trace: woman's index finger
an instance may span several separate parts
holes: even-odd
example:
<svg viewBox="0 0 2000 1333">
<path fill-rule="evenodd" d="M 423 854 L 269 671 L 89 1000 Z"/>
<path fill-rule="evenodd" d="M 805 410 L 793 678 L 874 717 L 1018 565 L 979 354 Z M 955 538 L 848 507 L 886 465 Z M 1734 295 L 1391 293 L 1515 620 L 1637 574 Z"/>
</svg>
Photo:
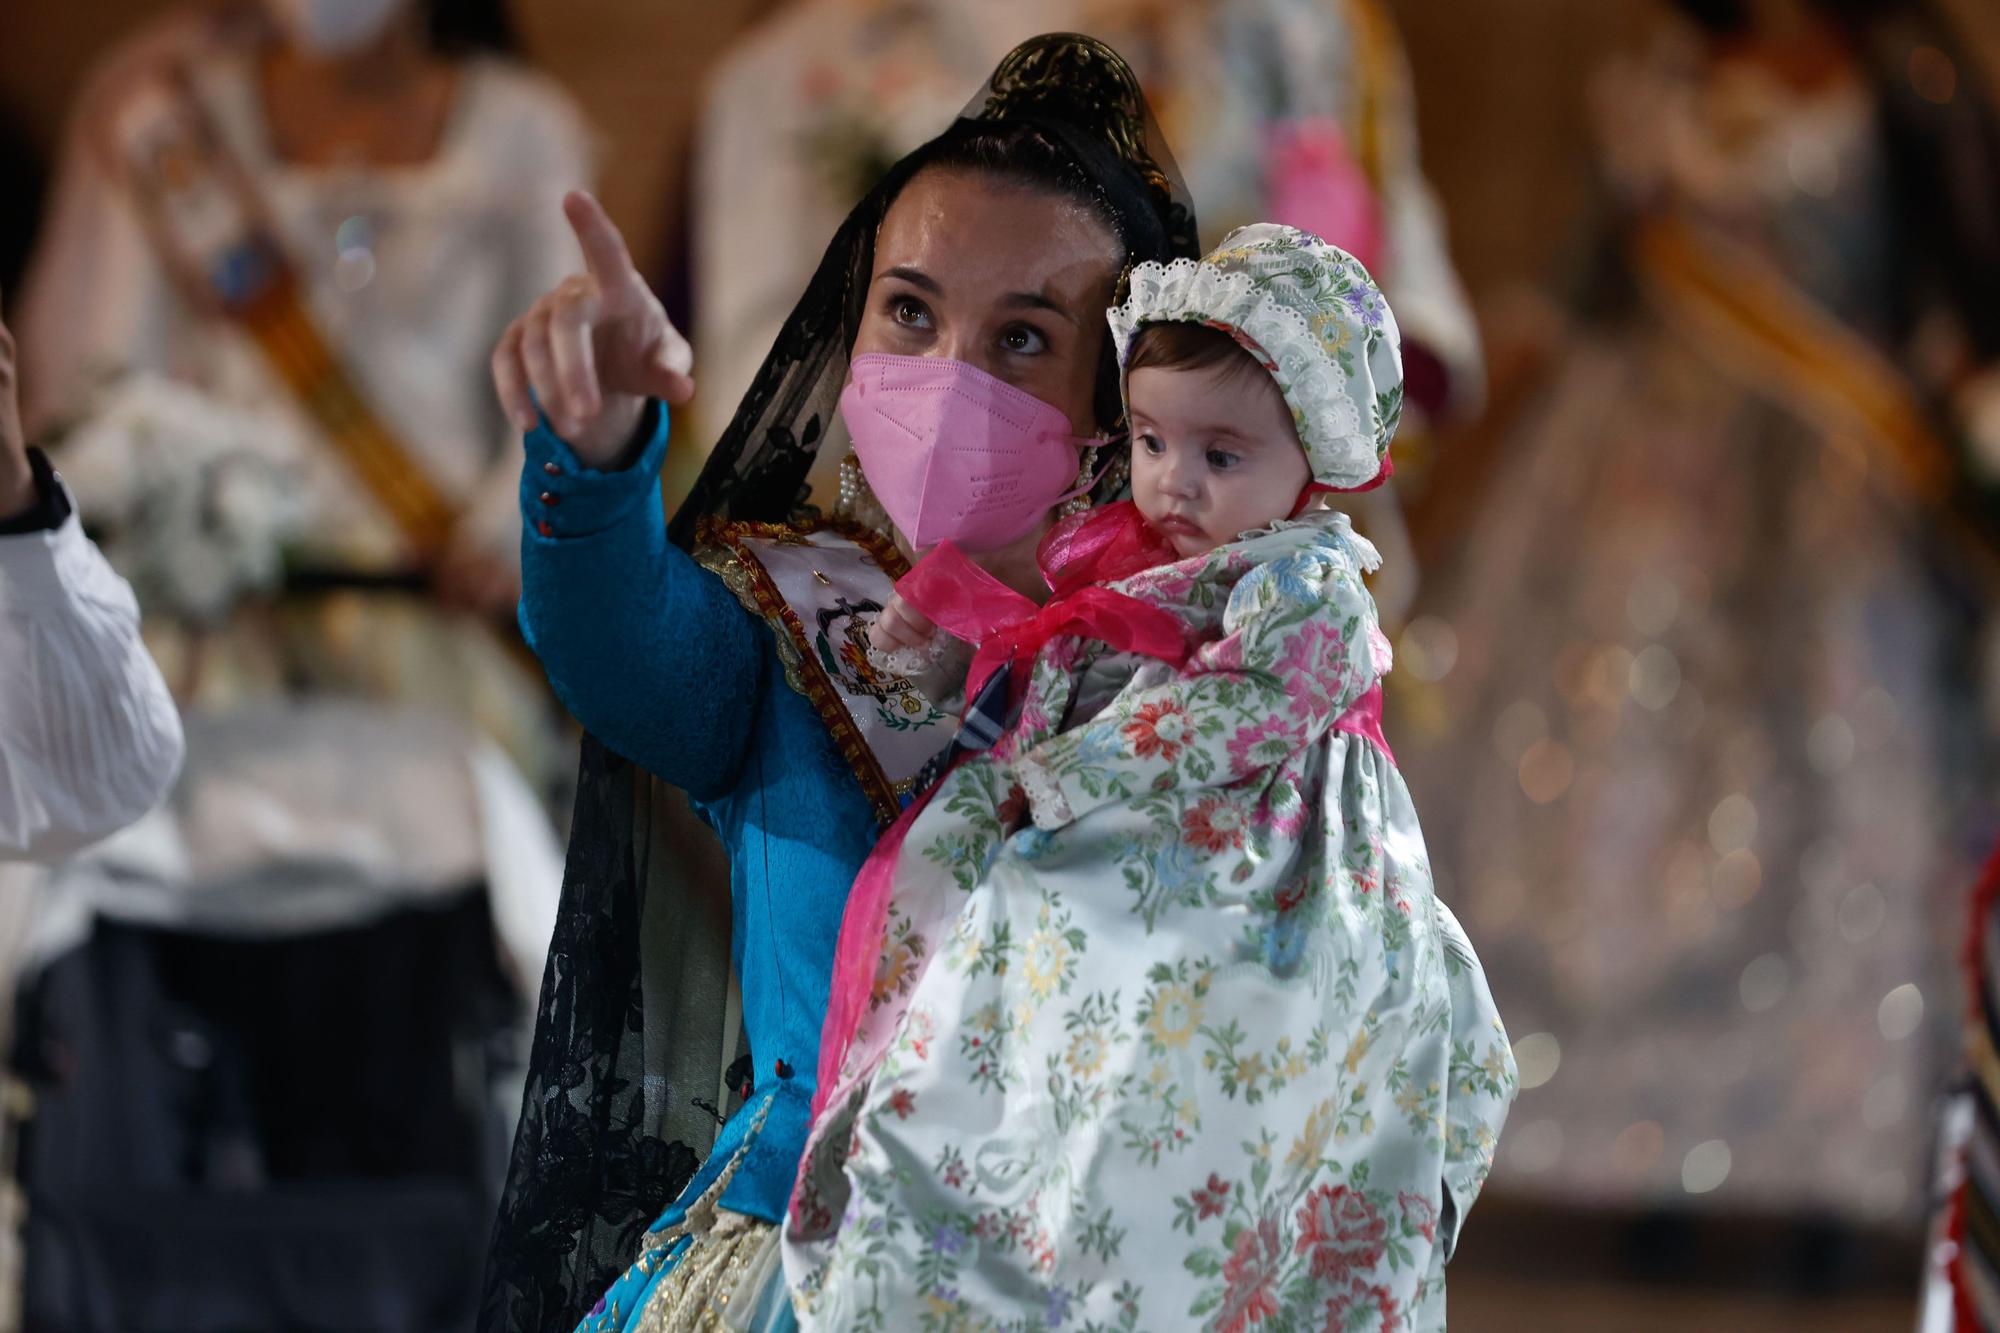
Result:
<svg viewBox="0 0 2000 1333">
<path fill-rule="evenodd" d="M 583 253 L 588 271 L 604 287 L 636 277 L 637 271 L 622 235 L 594 196 L 584 191 L 572 191 L 564 199 L 564 211 Z"/>
</svg>

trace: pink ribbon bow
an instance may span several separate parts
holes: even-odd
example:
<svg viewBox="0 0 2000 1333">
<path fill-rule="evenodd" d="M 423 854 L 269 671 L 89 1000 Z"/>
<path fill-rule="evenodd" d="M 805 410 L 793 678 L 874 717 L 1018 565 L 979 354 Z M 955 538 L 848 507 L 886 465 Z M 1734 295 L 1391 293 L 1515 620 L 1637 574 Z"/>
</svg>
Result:
<svg viewBox="0 0 2000 1333">
<path fill-rule="evenodd" d="M 1023 673 L 1050 639 L 1065 635 L 1098 639 L 1119 650 L 1138 653 L 1179 665 L 1188 653 L 1183 623 L 1170 612 L 1121 592 L 1093 584 L 1057 597 L 1041 608 L 971 561 L 954 545 L 946 541 L 931 551 L 895 586 L 903 599 L 952 635 L 978 646 L 966 681 L 966 699 L 973 700 L 1002 664 L 1012 663 L 1017 672 L 1012 688 L 1017 699 L 1024 684 Z"/>
</svg>

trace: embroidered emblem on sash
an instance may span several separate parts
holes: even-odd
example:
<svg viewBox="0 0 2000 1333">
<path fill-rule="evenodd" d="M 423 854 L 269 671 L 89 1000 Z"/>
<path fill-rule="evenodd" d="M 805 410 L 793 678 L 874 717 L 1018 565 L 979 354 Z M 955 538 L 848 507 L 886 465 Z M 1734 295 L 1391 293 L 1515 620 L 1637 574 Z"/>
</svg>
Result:
<svg viewBox="0 0 2000 1333">
<path fill-rule="evenodd" d="M 772 627 L 788 683 L 812 703 L 884 824 L 894 819 L 920 772 L 951 739 L 953 720 L 908 679 L 876 668 L 867 658 L 867 632 L 908 565 L 894 546 L 873 532 L 833 520 L 808 527 L 710 520 L 698 528 L 696 560 L 719 575 L 746 607 Z"/>
</svg>

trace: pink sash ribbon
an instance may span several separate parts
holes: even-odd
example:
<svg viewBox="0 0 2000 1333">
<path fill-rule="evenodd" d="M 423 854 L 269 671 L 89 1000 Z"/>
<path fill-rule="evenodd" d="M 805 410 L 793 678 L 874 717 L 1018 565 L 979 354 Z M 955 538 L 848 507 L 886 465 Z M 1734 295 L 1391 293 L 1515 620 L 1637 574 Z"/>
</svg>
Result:
<svg viewBox="0 0 2000 1333">
<path fill-rule="evenodd" d="M 1384 696 L 1382 684 L 1378 678 L 1332 725 L 1332 730 L 1362 737 L 1376 745 L 1393 766 L 1395 761 L 1382 727 Z"/>
<path fill-rule="evenodd" d="M 937 784 L 911 802 L 879 838 L 856 877 L 845 906 L 836 945 L 827 1010 L 822 1029 L 816 1085 L 811 1106 L 811 1118 L 816 1121 L 833 1095 L 839 1072 L 871 996 L 884 933 L 898 854 L 911 826 L 929 802 L 930 795 L 944 780 L 942 776 Z"/>
</svg>

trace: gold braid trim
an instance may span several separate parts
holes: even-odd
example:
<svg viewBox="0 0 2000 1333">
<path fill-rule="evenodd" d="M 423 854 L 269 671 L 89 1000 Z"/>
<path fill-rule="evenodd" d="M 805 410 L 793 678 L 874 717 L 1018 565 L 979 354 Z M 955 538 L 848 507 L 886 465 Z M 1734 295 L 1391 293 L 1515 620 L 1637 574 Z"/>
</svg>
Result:
<svg viewBox="0 0 2000 1333">
<path fill-rule="evenodd" d="M 742 1143 L 714 1182 L 684 1212 L 680 1222 L 648 1232 L 642 1242 L 641 1264 L 647 1253 L 666 1247 L 683 1236 L 693 1236 L 692 1242 L 672 1271 L 660 1279 L 646 1298 L 634 1333 L 667 1333 L 720 1327 L 720 1307 L 727 1305 L 747 1256 L 753 1254 L 770 1225 L 734 1212 L 723 1214 L 718 1201 L 737 1173 L 764 1124 L 776 1096 L 772 1094 L 758 1110 Z"/>
<path fill-rule="evenodd" d="M 677 1266 L 658 1283 L 642 1310 L 634 1333 L 686 1333 L 724 1329 L 731 1301 L 756 1294 L 754 1288 L 745 1284 L 762 1269 L 757 1261 L 772 1240 L 775 1226 L 745 1214 L 730 1212 L 722 1215 L 713 1227 L 698 1237 Z"/>
</svg>

